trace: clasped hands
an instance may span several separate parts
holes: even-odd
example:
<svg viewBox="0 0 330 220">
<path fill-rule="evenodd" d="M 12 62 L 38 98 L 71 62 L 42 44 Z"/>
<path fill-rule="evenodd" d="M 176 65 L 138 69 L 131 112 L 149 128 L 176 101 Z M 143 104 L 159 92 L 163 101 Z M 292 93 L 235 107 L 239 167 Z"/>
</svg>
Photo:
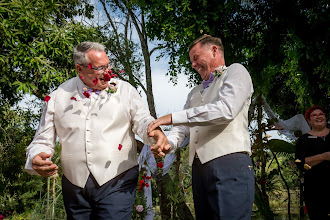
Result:
<svg viewBox="0 0 330 220">
<path fill-rule="evenodd" d="M 173 115 L 169 114 L 159 118 L 152 122 L 148 125 L 148 134 L 150 137 L 154 137 L 157 141 L 154 145 L 151 146 L 151 150 L 154 156 L 157 157 L 161 157 L 163 156 L 171 150 L 171 146 L 168 142 L 167 138 L 161 130 L 159 126 L 164 125 L 171 125 L 172 123 L 172 116 Z"/>
</svg>

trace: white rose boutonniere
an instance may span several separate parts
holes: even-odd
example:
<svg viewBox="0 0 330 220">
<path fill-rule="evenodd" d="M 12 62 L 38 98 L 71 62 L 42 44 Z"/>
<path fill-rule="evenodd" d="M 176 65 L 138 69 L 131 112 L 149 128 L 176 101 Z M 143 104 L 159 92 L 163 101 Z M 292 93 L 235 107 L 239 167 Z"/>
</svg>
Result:
<svg viewBox="0 0 330 220">
<path fill-rule="evenodd" d="M 110 83 L 109 84 L 109 85 L 107 89 L 107 92 L 110 93 L 116 93 L 117 89 L 117 87 L 116 83 L 112 82 Z"/>
<path fill-rule="evenodd" d="M 228 67 L 227 67 L 224 65 L 216 68 L 215 67 L 214 75 L 217 76 L 221 76 L 226 70 L 227 72 Z"/>
</svg>

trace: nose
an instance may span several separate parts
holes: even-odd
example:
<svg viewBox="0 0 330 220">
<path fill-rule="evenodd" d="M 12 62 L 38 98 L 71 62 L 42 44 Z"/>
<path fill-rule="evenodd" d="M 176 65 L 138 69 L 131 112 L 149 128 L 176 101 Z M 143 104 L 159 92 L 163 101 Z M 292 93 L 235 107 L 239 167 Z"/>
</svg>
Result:
<svg viewBox="0 0 330 220">
<path fill-rule="evenodd" d="M 197 64 L 196 62 L 192 62 L 192 65 L 191 63 L 192 68 L 194 68 L 198 65 Z"/>
<path fill-rule="evenodd" d="M 109 64 L 102 70 L 104 71 L 100 73 L 103 74 L 107 74 L 108 72 L 109 67 L 110 69 L 110 64 Z"/>
</svg>

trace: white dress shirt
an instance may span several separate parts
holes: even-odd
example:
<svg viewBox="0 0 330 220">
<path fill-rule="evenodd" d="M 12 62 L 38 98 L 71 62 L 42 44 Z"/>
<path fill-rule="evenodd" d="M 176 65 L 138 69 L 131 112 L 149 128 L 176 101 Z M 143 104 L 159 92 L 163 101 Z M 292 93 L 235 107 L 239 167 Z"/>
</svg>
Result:
<svg viewBox="0 0 330 220">
<path fill-rule="evenodd" d="M 147 133 L 147 128 L 149 123 L 154 120 L 141 97 L 134 87 L 127 82 L 115 79 L 111 79 L 111 83 L 116 83 L 117 91 L 114 93 L 108 93 L 106 89 L 101 91 L 99 95 L 94 93 L 88 98 L 83 94 L 83 90 L 86 86 L 77 76 L 62 84 L 59 88 L 50 94 L 50 100 L 45 103 L 39 127 L 33 140 L 27 148 L 27 159 L 25 167 L 26 171 L 31 174 L 37 174 L 32 167 L 32 161 L 35 156 L 41 152 L 54 154 L 56 136 L 58 135 L 61 146 L 61 161 L 63 172 L 70 182 L 80 187 L 84 186 L 90 171 L 100 185 L 101 185 L 128 169 L 137 165 L 136 144 L 134 138 L 134 134 L 140 136 L 146 144 L 151 145 L 155 143 L 154 139 L 149 137 Z M 119 148 L 120 143 L 123 149 Z M 72 100 L 73 96 L 76 100 Z"/>
<path fill-rule="evenodd" d="M 184 106 L 184 110 L 172 113 L 172 122 L 174 126 L 168 136 L 168 140 L 172 146 L 173 150 L 177 149 L 185 138 L 190 136 L 190 128 L 197 126 L 211 126 L 224 124 L 228 124 L 241 112 L 243 108 L 251 98 L 253 91 L 253 87 L 251 78 L 247 70 L 240 64 L 233 64 L 227 68 L 227 72 L 215 78 L 208 88 L 204 90 L 202 85 L 195 87 L 188 95 L 187 100 Z M 191 101 L 193 93 L 197 93 L 196 90 L 201 93 L 202 99 L 206 98 L 207 90 L 218 80 L 222 80 L 223 82 L 220 88 L 215 88 L 218 98 L 210 102 L 203 105 L 191 107 Z"/>
</svg>

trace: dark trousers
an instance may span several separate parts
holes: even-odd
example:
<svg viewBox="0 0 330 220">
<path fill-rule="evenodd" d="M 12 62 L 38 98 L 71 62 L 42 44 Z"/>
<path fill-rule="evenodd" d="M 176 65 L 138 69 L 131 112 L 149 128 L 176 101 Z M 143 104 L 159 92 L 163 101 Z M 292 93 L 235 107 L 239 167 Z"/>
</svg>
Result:
<svg viewBox="0 0 330 220">
<path fill-rule="evenodd" d="M 196 218 L 198 220 L 210 220 L 217 219 L 226 220 L 251 219 L 252 208 L 254 199 L 254 174 L 251 159 L 246 153 L 233 153 L 215 159 L 204 164 L 202 164 L 198 158 L 195 158 L 192 167 L 192 182 L 194 203 Z"/>
<path fill-rule="evenodd" d="M 63 175 L 62 182 L 62 191 L 65 208 L 68 220 L 119 220 L 130 220 L 134 204 L 139 171 L 138 170 L 138 166 L 136 166 L 123 173 L 101 186 L 99 186 L 93 176 L 90 175 L 84 188 L 81 188 L 74 185 Z"/>
</svg>

